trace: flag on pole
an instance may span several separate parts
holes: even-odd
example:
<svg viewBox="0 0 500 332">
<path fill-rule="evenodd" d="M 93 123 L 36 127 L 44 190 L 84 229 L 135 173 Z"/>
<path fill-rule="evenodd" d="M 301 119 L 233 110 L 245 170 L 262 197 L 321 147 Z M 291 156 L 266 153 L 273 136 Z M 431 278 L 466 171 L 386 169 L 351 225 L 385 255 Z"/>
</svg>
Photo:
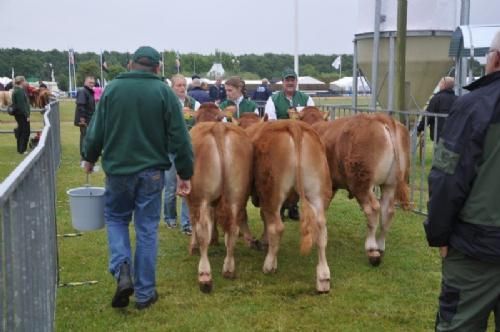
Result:
<svg viewBox="0 0 500 332">
<path fill-rule="evenodd" d="M 108 66 L 103 54 L 101 54 L 101 62 L 102 70 L 107 73 L 109 73 L 109 71 Z"/>
<path fill-rule="evenodd" d="M 339 56 L 331 63 L 333 64 L 331 64 L 333 68 L 338 69 L 341 67 L 341 56 Z"/>
<path fill-rule="evenodd" d="M 177 74 L 178 73 L 180 72 L 180 67 L 181 65 L 180 60 L 180 56 L 178 52 L 176 54 L 176 58 L 175 62 L 177 70 Z"/>
</svg>

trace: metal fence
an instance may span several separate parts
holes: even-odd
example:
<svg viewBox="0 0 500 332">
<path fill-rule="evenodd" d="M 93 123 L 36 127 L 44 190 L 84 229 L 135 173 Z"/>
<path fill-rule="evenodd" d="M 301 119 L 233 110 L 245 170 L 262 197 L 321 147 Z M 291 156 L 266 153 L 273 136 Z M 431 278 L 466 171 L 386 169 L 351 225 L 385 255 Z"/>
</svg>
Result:
<svg viewBox="0 0 500 332">
<path fill-rule="evenodd" d="M 60 139 L 59 102 L 53 102 L 45 108 L 44 126 L 39 143 L 0 185 L 0 331 L 50 331 L 54 330 L 56 289 L 58 276 L 57 261 L 56 214 L 56 172 L 59 166 L 61 153 Z"/>
<path fill-rule="evenodd" d="M 428 124 L 430 119 L 436 122 L 448 116 L 445 114 L 431 113 L 416 111 L 391 111 L 382 109 L 360 108 L 355 108 L 345 105 L 323 105 L 319 108 L 329 113 L 329 120 L 335 120 L 336 118 L 354 115 L 360 113 L 372 113 L 377 112 L 388 113 L 392 115 L 406 126 L 410 133 L 410 150 L 411 154 L 410 167 L 410 198 L 413 203 L 413 211 L 418 213 L 427 214 L 428 189 L 427 178 L 431 167 L 434 154 L 434 147 L 433 143 L 429 138 L 429 133 Z M 424 124 L 424 129 L 421 135 L 418 134 L 417 127 L 421 120 Z M 434 133 L 433 137 L 437 137 L 437 132 L 438 126 L 434 126 Z"/>
</svg>

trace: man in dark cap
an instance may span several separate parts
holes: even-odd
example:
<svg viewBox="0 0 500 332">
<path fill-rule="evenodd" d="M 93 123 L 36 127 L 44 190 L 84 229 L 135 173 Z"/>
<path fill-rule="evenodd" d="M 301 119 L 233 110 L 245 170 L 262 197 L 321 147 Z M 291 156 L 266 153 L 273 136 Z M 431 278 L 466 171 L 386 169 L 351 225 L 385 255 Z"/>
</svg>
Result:
<svg viewBox="0 0 500 332">
<path fill-rule="evenodd" d="M 287 68 L 282 72 L 282 91 L 277 92 L 268 99 L 265 108 L 265 112 L 270 120 L 279 119 L 288 119 L 288 109 L 294 109 L 301 111 L 304 106 L 314 106 L 314 102 L 311 97 L 297 89 L 298 78 L 297 75 L 293 69 Z"/>
<path fill-rule="evenodd" d="M 314 106 L 314 102 L 311 97 L 303 92 L 297 90 L 298 77 L 293 69 L 288 68 L 283 71 L 282 76 L 283 80 L 282 82 L 283 90 L 276 93 L 267 100 L 265 107 L 265 112 L 268 116 L 268 120 L 287 119 L 289 118 L 288 111 L 290 109 L 301 111 L 304 106 Z M 288 217 L 293 220 L 299 220 L 300 218 L 297 204 L 292 204 L 288 206 Z M 285 205 L 281 210 L 281 216 L 285 217 Z"/>
<path fill-rule="evenodd" d="M 164 186 L 164 172 L 171 167 L 169 153 L 176 155 L 174 161 L 178 176 L 177 191 L 182 196 L 187 195 L 191 190 L 190 178 L 193 172 L 193 151 L 178 99 L 172 91 L 158 76 L 159 70 L 160 54 L 151 47 L 145 46 L 137 49 L 129 66 L 130 71 L 117 76 L 105 89 L 95 114 L 90 123 L 84 144 L 82 157 L 85 161 L 85 171 L 92 172 L 94 164 L 102 154 L 102 168 L 106 174 L 105 217 L 110 255 L 109 260 L 109 270 L 117 280 L 117 288 L 112 300 L 112 307 L 126 307 L 129 303 L 129 298 L 135 291 L 136 308 L 140 310 L 148 307 L 157 301 L 158 295 L 155 285 L 155 275 L 158 237 L 157 232 L 160 218 L 161 202 L 161 193 Z M 133 214 L 136 239 L 135 257 L 132 255 L 129 236 L 129 224 Z"/>
</svg>

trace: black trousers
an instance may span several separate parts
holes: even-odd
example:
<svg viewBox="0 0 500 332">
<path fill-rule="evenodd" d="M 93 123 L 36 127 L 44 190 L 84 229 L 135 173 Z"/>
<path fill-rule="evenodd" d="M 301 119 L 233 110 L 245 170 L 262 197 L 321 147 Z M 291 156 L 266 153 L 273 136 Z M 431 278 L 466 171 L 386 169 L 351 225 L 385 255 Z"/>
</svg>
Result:
<svg viewBox="0 0 500 332">
<path fill-rule="evenodd" d="M 84 139 L 85 139 L 87 128 L 86 126 L 80 126 L 80 143 L 79 148 L 80 146 L 80 158 L 82 158 L 83 144 Z"/>
<path fill-rule="evenodd" d="M 15 119 L 18 125 L 16 129 L 15 133 L 17 144 L 17 152 L 20 153 L 24 153 L 27 149 L 28 144 L 30 135 L 30 124 L 27 120 L 27 117 L 24 115 L 15 115 Z"/>
</svg>

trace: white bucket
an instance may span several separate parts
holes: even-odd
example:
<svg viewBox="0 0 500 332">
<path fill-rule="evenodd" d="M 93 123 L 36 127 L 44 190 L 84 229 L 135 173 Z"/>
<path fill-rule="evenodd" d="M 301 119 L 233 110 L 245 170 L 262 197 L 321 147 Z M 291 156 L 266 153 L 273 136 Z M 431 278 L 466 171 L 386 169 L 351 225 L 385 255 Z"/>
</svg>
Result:
<svg viewBox="0 0 500 332">
<path fill-rule="evenodd" d="M 90 231 L 100 229 L 104 227 L 104 195 L 105 189 L 101 187 L 79 187 L 68 190 L 67 193 L 70 198 L 70 207 L 73 227 L 80 231 Z"/>
</svg>

